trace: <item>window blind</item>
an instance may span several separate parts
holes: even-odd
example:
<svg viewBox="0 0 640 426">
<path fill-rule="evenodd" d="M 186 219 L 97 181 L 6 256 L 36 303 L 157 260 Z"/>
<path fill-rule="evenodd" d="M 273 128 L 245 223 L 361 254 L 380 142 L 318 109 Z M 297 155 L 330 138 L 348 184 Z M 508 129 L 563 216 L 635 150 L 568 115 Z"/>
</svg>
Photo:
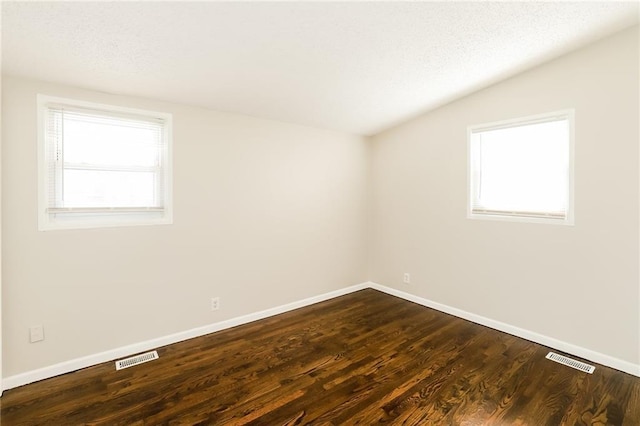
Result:
<svg viewBox="0 0 640 426">
<path fill-rule="evenodd" d="M 102 212 L 163 211 L 165 204 L 164 175 L 163 171 L 167 146 L 163 119 L 159 118 L 67 106 L 58 104 L 48 104 L 45 111 L 48 204 L 46 208 L 49 213 L 72 212 L 96 213 Z"/>
</svg>

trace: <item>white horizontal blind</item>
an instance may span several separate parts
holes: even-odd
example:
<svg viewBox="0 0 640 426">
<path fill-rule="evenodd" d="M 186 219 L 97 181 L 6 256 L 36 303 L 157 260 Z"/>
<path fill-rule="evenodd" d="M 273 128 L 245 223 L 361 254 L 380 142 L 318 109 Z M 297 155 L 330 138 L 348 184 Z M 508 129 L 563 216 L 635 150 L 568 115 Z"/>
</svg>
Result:
<svg viewBox="0 0 640 426">
<path fill-rule="evenodd" d="M 470 131 L 470 211 L 472 215 L 495 216 L 504 216 L 565 221 L 569 213 L 570 190 L 571 126 L 569 115 L 551 115 L 527 120 L 474 127 Z"/>
<path fill-rule="evenodd" d="M 47 104 L 45 110 L 46 152 L 48 175 L 47 211 L 51 214 L 67 212 L 86 213 L 163 211 L 165 204 L 164 176 L 163 169 L 166 158 L 166 141 L 163 118 L 158 118 L 56 104 Z"/>
</svg>

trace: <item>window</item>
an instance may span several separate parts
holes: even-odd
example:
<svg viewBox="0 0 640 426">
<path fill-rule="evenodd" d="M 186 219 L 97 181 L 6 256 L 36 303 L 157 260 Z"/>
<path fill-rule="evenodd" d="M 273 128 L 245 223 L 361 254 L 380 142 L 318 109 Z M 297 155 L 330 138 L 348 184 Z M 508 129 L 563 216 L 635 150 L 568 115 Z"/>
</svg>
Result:
<svg viewBox="0 0 640 426">
<path fill-rule="evenodd" d="M 568 110 L 525 118 L 469 127 L 468 131 L 469 167 L 469 199 L 468 214 L 470 218 L 498 219 L 563 224 L 573 224 L 573 128 L 574 110 Z"/>
<path fill-rule="evenodd" d="M 166 114 L 90 103 L 38 95 L 39 129 L 39 230 L 172 223 L 171 197 L 171 114 Z"/>
</svg>

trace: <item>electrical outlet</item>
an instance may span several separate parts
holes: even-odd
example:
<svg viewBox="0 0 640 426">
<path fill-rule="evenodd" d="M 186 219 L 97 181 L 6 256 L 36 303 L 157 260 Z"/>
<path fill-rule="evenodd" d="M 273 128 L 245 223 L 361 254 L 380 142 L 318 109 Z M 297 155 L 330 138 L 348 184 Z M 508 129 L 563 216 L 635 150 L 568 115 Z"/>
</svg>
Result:
<svg viewBox="0 0 640 426">
<path fill-rule="evenodd" d="M 29 328 L 30 336 L 30 343 L 32 343 L 44 340 L 44 332 L 43 327 L 42 325 L 38 325 L 36 326 L 32 326 Z"/>
<path fill-rule="evenodd" d="M 219 310 L 220 306 L 220 298 L 218 297 L 213 297 L 215 298 L 211 298 L 211 310 L 214 311 Z"/>
<path fill-rule="evenodd" d="M 403 283 L 408 284 L 412 283 L 411 282 L 411 280 L 410 273 L 404 273 L 403 278 Z"/>
</svg>

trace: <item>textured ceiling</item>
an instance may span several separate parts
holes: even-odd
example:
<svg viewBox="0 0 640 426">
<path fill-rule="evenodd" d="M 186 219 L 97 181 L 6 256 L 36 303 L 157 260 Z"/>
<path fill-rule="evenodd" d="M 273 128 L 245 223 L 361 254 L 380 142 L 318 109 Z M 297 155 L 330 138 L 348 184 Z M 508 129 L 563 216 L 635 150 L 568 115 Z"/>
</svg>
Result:
<svg viewBox="0 0 640 426">
<path fill-rule="evenodd" d="M 638 2 L 571 3 L 331 2 L 13 2 L 2 2 L 2 73 L 25 76 L 102 91 L 168 101 L 360 134 L 372 134 L 444 103 L 629 26 L 638 23 Z"/>
</svg>

